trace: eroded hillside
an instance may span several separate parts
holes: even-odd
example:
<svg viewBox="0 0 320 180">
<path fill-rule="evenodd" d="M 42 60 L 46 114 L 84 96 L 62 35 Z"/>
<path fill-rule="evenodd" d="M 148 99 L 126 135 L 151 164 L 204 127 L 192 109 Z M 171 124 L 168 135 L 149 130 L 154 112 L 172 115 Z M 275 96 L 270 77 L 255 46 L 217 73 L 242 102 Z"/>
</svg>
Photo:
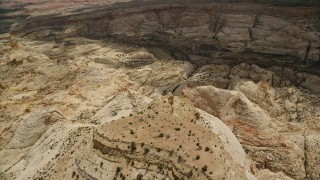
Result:
<svg viewBox="0 0 320 180">
<path fill-rule="evenodd" d="M 320 177 L 320 135 L 319 8 L 315 4 L 308 7 L 272 5 L 268 3 L 238 2 L 221 2 L 137 1 L 117 3 L 113 1 L 70 1 L 70 6 L 63 6 L 59 0 L 37 4 L 32 1 L 3 1 L 3 7 L 17 7 L 13 3 L 19 3 L 20 9 L 1 16 L 7 18 L 28 15 L 28 18 L 12 25 L 10 33 L 0 35 L 0 179 L 316 179 Z"/>
</svg>

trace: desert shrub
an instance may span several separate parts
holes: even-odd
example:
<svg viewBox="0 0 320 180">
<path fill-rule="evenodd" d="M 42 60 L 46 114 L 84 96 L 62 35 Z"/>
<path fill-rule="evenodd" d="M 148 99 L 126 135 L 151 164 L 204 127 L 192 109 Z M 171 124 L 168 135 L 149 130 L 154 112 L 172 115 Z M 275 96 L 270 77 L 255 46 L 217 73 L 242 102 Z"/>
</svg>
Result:
<svg viewBox="0 0 320 180">
<path fill-rule="evenodd" d="M 121 172 L 121 168 L 119 167 L 117 167 L 116 170 L 116 174 L 120 173 Z"/>
<path fill-rule="evenodd" d="M 145 148 L 144 151 L 144 155 L 146 155 L 151 151 L 147 148 Z"/>
<path fill-rule="evenodd" d="M 160 133 L 159 136 L 160 138 L 164 137 L 164 133 Z"/>
<path fill-rule="evenodd" d="M 142 174 L 138 174 L 137 176 L 137 180 L 142 180 L 143 175 Z"/>
<path fill-rule="evenodd" d="M 174 151 L 172 150 L 170 151 L 169 152 L 169 156 L 171 157 L 173 155 Z"/>
<path fill-rule="evenodd" d="M 211 149 L 209 147 L 205 147 L 205 152 L 207 152 Z"/>
<path fill-rule="evenodd" d="M 136 150 L 136 146 L 135 142 L 131 142 L 131 143 L 130 147 L 131 151 L 135 151 Z"/>
<path fill-rule="evenodd" d="M 203 166 L 201 170 L 204 172 L 208 171 L 207 170 L 207 165 L 206 165 L 204 166 Z"/>
</svg>

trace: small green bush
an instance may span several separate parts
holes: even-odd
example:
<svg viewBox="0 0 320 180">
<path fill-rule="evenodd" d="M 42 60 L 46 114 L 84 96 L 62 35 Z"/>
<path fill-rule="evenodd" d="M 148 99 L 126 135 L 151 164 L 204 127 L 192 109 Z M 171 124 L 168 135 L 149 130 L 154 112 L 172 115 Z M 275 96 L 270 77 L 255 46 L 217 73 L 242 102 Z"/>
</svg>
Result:
<svg viewBox="0 0 320 180">
<path fill-rule="evenodd" d="M 131 142 L 131 143 L 130 147 L 131 151 L 135 151 L 136 150 L 136 146 L 135 142 Z"/>
<path fill-rule="evenodd" d="M 209 147 L 205 147 L 205 152 L 207 152 L 211 149 Z"/>
<path fill-rule="evenodd" d="M 206 164 L 203 168 L 202 166 L 202 171 L 205 172 L 207 171 L 207 166 Z"/>
<path fill-rule="evenodd" d="M 151 151 L 147 148 L 145 148 L 144 151 L 144 155 L 146 155 Z"/>
</svg>

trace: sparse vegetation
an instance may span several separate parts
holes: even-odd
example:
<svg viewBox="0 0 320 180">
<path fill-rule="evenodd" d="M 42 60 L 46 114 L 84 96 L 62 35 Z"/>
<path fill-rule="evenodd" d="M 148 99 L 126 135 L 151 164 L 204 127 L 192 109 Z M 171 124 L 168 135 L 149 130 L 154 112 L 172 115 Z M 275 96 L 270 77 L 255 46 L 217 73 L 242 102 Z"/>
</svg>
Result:
<svg viewBox="0 0 320 180">
<path fill-rule="evenodd" d="M 116 174 L 119 174 L 121 171 L 121 167 L 117 167 L 116 170 Z"/>
<path fill-rule="evenodd" d="M 174 151 L 172 150 L 170 151 L 169 152 L 169 156 L 171 157 L 173 155 Z"/>
<path fill-rule="evenodd" d="M 158 137 L 160 138 L 164 137 L 164 133 L 160 133 Z"/>
<path fill-rule="evenodd" d="M 146 155 L 150 152 L 149 148 L 145 148 L 144 151 L 144 155 Z"/>
<path fill-rule="evenodd" d="M 155 46 L 158 39 L 164 47 L 150 47 L 146 44 L 140 44 L 147 47 L 142 51 L 155 51 L 155 56 L 150 59 L 150 63 L 146 67 L 143 61 L 149 61 L 149 59 L 139 58 L 134 63 L 138 63 L 142 65 L 135 68 L 122 68 L 122 64 L 127 60 L 135 60 L 128 58 L 142 47 L 138 44 L 136 48 L 129 47 L 121 49 L 122 45 L 116 42 L 118 36 L 109 35 L 109 30 L 100 34 L 107 37 L 110 42 L 98 42 L 98 40 L 80 40 L 81 47 L 76 43 L 70 47 L 71 49 L 63 50 L 69 46 L 64 46 L 64 41 L 65 33 L 60 33 L 64 37 L 60 37 L 62 42 L 57 45 L 53 45 L 56 49 L 52 51 L 48 49 L 48 57 L 53 62 L 60 61 L 60 54 L 57 52 L 67 52 L 62 54 L 71 54 L 77 58 L 66 57 L 68 62 L 59 62 L 57 66 L 53 63 L 46 69 L 38 67 L 34 69 L 34 63 L 45 63 L 45 60 L 37 62 L 38 57 L 32 57 L 35 53 L 41 59 L 47 56 L 40 56 L 43 49 L 35 52 L 25 53 L 22 51 L 31 50 L 38 47 L 37 43 L 27 48 L 23 48 L 18 56 L 27 57 L 23 62 L 22 66 L 18 67 L 5 67 L 4 71 L 17 71 L 14 76 L 22 76 L 22 79 L 17 78 L 13 80 L 24 83 L 12 83 L 6 79 L 10 75 L 4 75 L 6 78 L 4 86 L 0 85 L 0 91 L 4 90 L 5 94 L 5 98 L 10 98 L 1 104 L 0 110 L 4 105 L 6 109 L 1 114 L 3 119 L 8 119 L 8 124 L 11 118 L 15 120 L 14 124 L 10 125 L 6 125 L 5 129 L 9 128 L 2 137 L 5 137 L 2 144 L 6 147 L 10 146 L 13 148 L 26 147 L 35 142 L 46 143 L 38 140 L 43 134 L 42 130 L 44 126 L 30 126 L 30 129 L 35 127 L 34 133 L 40 133 L 30 136 L 33 130 L 29 131 L 29 126 L 21 129 L 26 131 L 26 135 L 19 133 L 17 135 L 12 131 L 26 125 L 19 122 L 23 120 L 19 116 L 30 112 L 37 113 L 41 112 L 33 112 L 36 108 L 43 107 L 51 109 L 62 103 L 61 112 L 53 116 L 41 116 L 41 122 L 43 122 L 48 125 L 59 124 L 66 122 L 69 126 L 65 129 L 55 125 L 50 128 L 50 132 L 44 133 L 55 133 L 47 137 L 53 143 L 45 144 L 46 148 L 39 148 L 40 152 L 32 153 L 41 157 L 48 150 L 52 150 L 53 154 L 49 157 L 51 162 L 50 167 L 47 172 L 41 172 L 39 173 L 55 172 L 60 168 L 62 173 L 57 177 L 75 178 L 84 175 L 81 170 L 88 170 L 96 177 L 106 175 L 111 179 L 116 172 L 115 179 L 150 179 L 161 179 L 161 177 L 178 179 L 175 177 L 189 179 L 211 179 L 209 174 L 222 175 L 228 176 L 227 172 L 219 172 L 220 170 L 233 169 L 237 172 L 243 173 L 242 168 L 231 161 L 235 160 L 229 156 L 222 156 L 229 150 L 225 147 L 229 145 L 237 151 L 243 149 L 236 140 L 229 142 L 228 132 L 223 132 L 229 128 L 224 128 L 220 122 L 209 114 L 216 114 L 211 112 L 224 112 L 226 108 L 233 108 L 234 104 L 241 104 L 245 103 L 245 107 L 240 107 L 235 113 L 246 111 L 242 114 L 254 113 L 251 106 L 265 108 L 266 104 L 261 104 L 252 102 L 251 93 L 241 94 L 240 98 L 238 93 L 227 94 L 230 88 L 226 89 L 233 76 L 249 73 L 243 82 L 250 81 L 251 85 L 243 83 L 243 86 L 250 85 L 249 88 L 253 87 L 269 96 L 269 91 L 262 89 L 264 83 L 269 85 L 265 87 L 269 89 L 276 85 L 270 92 L 280 98 L 273 102 L 283 110 L 283 102 L 286 102 L 285 96 L 296 101 L 296 98 L 303 99 L 310 99 L 302 97 L 303 93 L 302 88 L 297 93 L 291 84 L 301 84 L 290 81 L 291 74 L 299 73 L 294 69 L 287 74 L 284 68 L 273 67 L 267 69 L 268 73 L 261 71 L 251 63 L 239 66 L 237 65 L 242 59 L 244 63 L 252 62 L 253 59 L 262 64 L 264 60 L 271 60 L 265 65 L 269 68 L 276 58 L 264 56 L 261 59 L 256 57 L 260 48 L 265 52 L 271 52 L 280 46 L 278 53 L 294 51 L 294 54 L 298 54 L 305 57 L 305 61 L 310 57 L 314 57 L 316 52 L 313 45 L 318 43 L 316 38 L 317 34 L 313 37 L 314 29 L 314 21 L 318 21 L 316 17 L 307 17 L 310 13 L 313 16 L 318 12 L 315 6 L 309 13 L 309 8 L 297 8 L 283 9 L 283 13 L 279 12 L 279 15 L 274 15 L 280 8 L 269 7 L 268 3 L 275 4 L 285 5 L 285 3 L 298 5 L 299 3 L 303 5 L 313 2 L 320 2 L 319 0 L 252 0 L 261 3 L 266 3 L 267 5 L 260 6 L 256 4 L 250 7 L 250 13 L 246 9 L 246 5 L 237 7 L 231 6 L 229 11 L 224 2 L 222 8 L 228 13 L 211 13 L 211 7 L 202 9 L 204 5 L 199 5 L 200 9 L 189 10 L 178 6 L 178 10 L 171 11 L 171 5 L 164 10 L 160 10 L 163 6 L 156 7 L 156 10 L 152 9 L 152 13 L 160 17 L 159 21 L 155 21 L 149 22 L 148 18 L 142 18 L 143 23 L 152 23 L 157 27 L 156 22 L 162 23 L 159 33 L 147 33 L 145 38 L 139 37 L 148 27 L 142 26 L 142 29 L 137 29 L 135 35 L 131 37 L 124 35 L 119 35 L 119 38 L 127 39 L 131 42 L 131 38 L 149 41 Z M 251 143 L 252 137 L 251 131 L 256 133 L 255 124 L 249 124 L 234 117 L 227 125 L 237 126 L 240 132 L 249 128 L 251 132 L 245 133 L 241 133 L 243 139 L 247 139 L 252 146 L 243 147 L 249 158 L 253 160 L 252 165 L 260 164 L 260 159 L 265 159 L 261 156 L 270 152 L 263 153 L 259 158 L 251 157 L 257 154 L 258 149 L 255 148 L 255 142 Z M 99 20 L 93 24 L 84 20 L 85 25 L 79 25 L 80 29 L 71 27 L 70 31 L 85 33 L 87 30 L 87 26 L 98 26 L 93 28 L 97 31 L 89 31 L 93 34 L 99 34 L 98 27 L 101 22 L 113 24 L 111 21 L 116 20 L 116 12 L 111 12 L 100 17 L 100 12 L 92 18 L 88 11 L 85 17 L 76 18 L 70 15 L 70 20 L 79 19 L 90 17 L 90 22 L 93 18 Z M 165 57 L 169 54 L 159 52 L 164 48 L 174 48 L 172 54 L 180 57 L 187 56 L 179 61 L 170 60 L 170 64 Z M 306 52 L 302 49 L 297 49 L 298 45 L 286 48 L 285 36 L 288 32 L 293 43 L 296 42 L 301 43 L 301 48 L 305 48 L 309 44 Z M 82 162 L 74 153 L 81 154 L 88 153 L 98 153 L 102 156 L 94 156 L 88 154 L 89 162 Z M 40 31 L 38 35 L 45 34 L 50 37 L 50 45 L 43 46 L 41 42 L 41 48 L 51 48 L 55 32 L 50 30 L 42 33 Z M 284 127 L 294 119 L 296 115 L 289 114 L 279 123 L 279 127 Z M 296 157 L 293 150 L 292 156 L 276 159 L 280 164 L 287 163 L 282 159 L 287 159 L 295 164 L 300 164 L 300 158 L 297 163 L 292 158 Z M 99 61 L 107 61 L 106 69 L 100 69 L 90 64 Z M 175 23 L 169 23 L 173 25 L 163 25 L 162 16 L 166 19 L 167 12 Z M 40 78 L 44 78 L 40 84 L 34 87 L 29 84 L 33 82 L 33 76 Z M 224 37 L 228 39 L 229 32 L 235 33 L 235 42 L 231 41 L 226 45 Z M 213 77 L 218 78 L 217 84 L 224 87 L 211 89 L 214 87 L 197 87 L 208 84 L 215 85 L 217 81 Z M 204 24 L 199 29 L 195 28 L 188 30 L 194 22 Z M 115 28 L 109 28 L 111 34 L 111 29 L 117 30 L 119 26 L 128 21 L 120 22 L 114 21 Z M 11 58 L 10 54 L 2 54 L 2 45 L 0 54 L 4 61 L 4 66 L 7 61 L 7 56 Z M 274 138 L 275 142 L 269 141 L 273 144 L 281 143 L 287 139 L 281 138 Z M 208 127 L 218 128 L 221 132 L 218 137 L 216 133 L 211 131 Z M 170 40 L 169 44 L 165 44 L 168 38 L 159 39 L 158 35 L 168 35 Z M 305 68 L 303 62 L 297 61 L 297 69 Z M 214 34 L 218 34 L 218 38 L 220 42 L 214 41 L 210 38 Z M 290 58 L 279 64 L 290 65 L 292 60 Z M 309 74 L 301 74 L 301 82 L 308 78 Z M 263 120 L 264 117 L 269 118 L 269 114 L 273 114 L 272 109 L 266 113 L 266 116 L 259 117 Z M 168 92 L 168 96 L 157 97 L 162 91 Z M 312 112 L 307 115 L 299 114 L 298 119 L 311 116 Z M 218 118 L 223 119 L 229 116 L 227 113 L 222 113 Z M 292 129 L 298 129 L 296 133 L 303 133 L 295 123 Z M 275 153 L 282 148 L 269 146 Z M 181 52 L 175 52 L 174 45 L 181 47 Z M 141 17 L 130 18 L 129 21 L 140 21 Z M 58 76 L 49 77 L 56 71 L 61 69 Z M 201 47 L 201 43 L 209 44 L 207 50 Z M 229 106 L 224 106 L 208 107 L 214 104 L 225 104 Z M 245 52 L 246 48 L 258 51 L 253 53 Z M 6 86 L 11 88 L 11 84 L 13 92 L 3 89 L 2 87 Z M 68 166 L 59 167 L 63 159 Z M 211 62 L 212 59 L 220 59 L 213 66 Z M 32 65 L 32 68 L 25 69 L 26 73 L 18 71 Z M 153 67 L 163 68 L 163 72 L 158 72 Z M 297 142 L 288 142 L 288 146 L 293 147 Z M 286 11 L 290 12 L 290 17 L 284 19 Z M 235 52 L 234 51 L 239 44 L 245 45 Z M 272 132 L 279 130 L 278 127 L 270 127 Z M 219 9 L 220 4 L 215 2 L 214 9 Z M 13 177 L 17 174 L 8 174 L 12 172 L 10 171 L 4 175 Z M 269 44 L 277 43 L 275 47 L 268 48 Z M 170 66 L 175 63 L 181 63 L 182 68 L 180 66 Z M 35 34 L 29 34 L 31 40 L 33 36 L 38 36 L 36 31 Z M 197 33 L 202 34 L 202 30 L 205 35 L 198 38 Z M 262 72 L 264 77 L 253 74 Z M 21 63 L 20 59 L 19 61 L 14 61 L 12 65 Z M 268 82 L 260 82 L 260 78 L 268 80 Z M 290 172 L 296 170 L 292 168 L 283 172 Z M 193 35 L 186 37 L 183 36 L 188 33 L 192 33 Z M 24 42 L 19 41 L 20 46 L 24 47 Z M 228 59 L 235 59 L 234 63 L 230 63 Z M 128 12 L 123 12 L 120 19 L 127 18 L 122 15 Z M 15 113 L 18 108 L 17 114 L 11 116 L 10 112 Z M 184 95 L 180 95 L 181 91 L 185 88 Z M 207 114 L 196 107 L 203 109 L 209 113 Z M 221 28 L 225 28 L 220 32 L 214 32 Z M 81 109 L 89 109 L 82 114 Z M 130 116 L 134 116 L 129 118 L 124 118 L 131 112 Z M 24 141 L 31 140 L 33 140 L 26 145 Z M 25 23 L 32 26 L 31 20 Z M 87 131 L 83 131 L 79 128 L 88 128 Z M 57 154 L 54 160 L 54 154 L 58 153 L 58 149 L 61 155 Z M 76 69 L 75 75 L 70 69 Z M 22 86 L 31 87 L 26 89 L 19 89 L 24 87 Z M 127 27 L 124 28 L 120 33 L 125 32 Z M 11 140 L 11 136 L 19 138 Z M 223 163 L 219 167 L 213 165 Z M 236 9 L 237 14 L 234 13 L 232 9 Z M 269 35 L 274 38 L 264 38 Z M 242 44 L 236 42 L 239 38 Z M 119 73 L 116 67 L 121 67 Z M 75 165 L 78 166 L 78 170 L 74 169 Z M 69 24 L 68 20 L 62 24 Z M 84 120 L 77 122 L 77 118 Z M 219 153 L 212 153 L 219 149 Z M 272 171 L 279 171 L 275 167 Z M 81 46 L 89 43 L 90 46 Z M 59 66 L 63 63 L 66 63 L 65 66 Z M 298 103 L 293 101 L 292 106 Z M 49 176 L 45 173 L 44 179 Z M 12 30 L 20 28 L 15 26 Z M 181 46 L 180 41 L 186 45 Z M 291 113 L 304 113 L 299 111 Z M 107 118 L 110 116 L 117 116 L 113 118 Z M 157 165 L 161 171 L 156 170 Z M 135 11 L 130 8 L 130 13 Z M 187 20 L 185 25 L 182 20 Z M 104 24 L 100 29 L 105 29 Z M 189 60 L 188 65 L 184 60 Z M 70 102 L 65 102 L 67 97 Z M 46 163 L 40 162 L 39 166 Z M 279 34 L 285 39 L 279 38 Z M 169 98 L 163 102 L 163 98 Z M 41 102 L 43 98 L 47 102 Z M 305 106 L 301 102 L 301 108 Z M 318 149 L 310 147 L 310 153 L 312 149 Z M 148 7 L 142 8 L 147 11 Z M 59 18 L 53 17 L 54 21 Z M 274 40 L 278 38 L 281 42 Z M 65 86 L 64 82 L 70 84 Z M 140 110 L 146 108 L 145 112 Z M 252 47 L 247 46 L 248 42 Z M 106 57 L 100 58 L 103 54 Z M 225 65 L 224 62 L 225 58 L 227 60 Z M 201 68 L 208 68 L 208 71 Z M 115 122 L 109 123 L 112 119 Z M 8 158 L 14 155 L 9 154 Z M 240 28 L 250 26 L 250 28 Z M 253 77 L 258 79 L 253 81 Z M 84 86 L 88 82 L 89 86 Z M 290 89 L 286 89 L 288 84 Z M 26 109 L 26 105 L 31 106 Z M 268 130 L 263 134 L 268 134 Z M 311 153 L 309 157 L 314 157 Z M 172 86 L 179 83 L 176 87 Z M 40 120 L 36 119 L 37 124 Z M 59 133 L 60 129 L 64 132 Z M 44 158 L 45 162 L 49 159 Z M 124 57 L 119 59 L 120 55 Z M 40 101 L 35 99 L 39 97 Z M 24 137 L 33 137 L 28 139 Z M 210 65 L 206 66 L 209 61 Z M 232 102 L 237 99 L 236 103 Z M 238 117 L 239 113 L 234 116 Z M 119 8 L 115 8 L 117 12 Z M 40 25 L 43 21 L 39 21 Z M 130 28 L 130 32 L 134 29 Z M 275 37 L 271 35 L 275 33 Z M 245 37 L 243 41 L 241 37 Z M 257 39 L 259 43 L 255 43 Z M 89 41 L 83 43 L 81 41 Z M 223 102 L 231 100 L 231 102 Z M 251 116 L 259 116 L 254 114 Z M 25 124 L 29 125 L 29 121 Z M 224 163 L 225 161 L 232 163 Z M 31 28 L 30 32 L 34 31 Z M 160 65 L 161 63 L 167 66 Z M 54 169 L 51 169 L 51 164 Z M 108 69 L 110 65 L 112 68 Z M 170 72 L 172 68 L 174 71 Z M 248 98 L 244 99 L 246 95 Z M 42 128 L 40 130 L 35 128 Z M 157 13 L 161 11 L 161 14 Z M 111 20 L 109 16 L 112 16 Z M 92 73 L 86 73 L 92 71 Z M 308 105 L 312 104 L 308 102 Z M 314 121 L 310 121 L 310 124 Z M 254 8 L 259 7 L 259 9 Z"/>
<path fill-rule="evenodd" d="M 200 113 L 196 113 L 195 116 L 197 120 L 200 119 Z"/>
<path fill-rule="evenodd" d="M 201 172 L 206 172 L 207 170 L 207 165 L 203 166 L 201 170 L 203 171 Z"/>
<path fill-rule="evenodd" d="M 122 173 L 120 174 L 121 180 L 125 180 L 126 179 L 125 175 L 123 175 Z"/>
<path fill-rule="evenodd" d="M 130 147 L 131 151 L 135 151 L 136 150 L 136 146 L 135 142 L 131 142 L 131 143 Z"/>
<path fill-rule="evenodd" d="M 142 180 L 143 176 L 142 174 L 138 174 L 136 179 L 138 180 Z"/>
<path fill-rule="evenodd" d="M 205 152 L 211 151 L 210 150 L 210 148 L 209 147 L 205 147 Z"/>
</svg>

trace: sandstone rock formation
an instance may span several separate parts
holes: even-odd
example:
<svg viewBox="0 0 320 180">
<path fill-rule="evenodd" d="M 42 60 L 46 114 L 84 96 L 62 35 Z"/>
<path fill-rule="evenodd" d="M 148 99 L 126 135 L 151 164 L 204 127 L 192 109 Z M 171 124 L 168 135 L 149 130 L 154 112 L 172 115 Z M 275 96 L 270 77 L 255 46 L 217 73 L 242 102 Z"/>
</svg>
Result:
<svg viewBox="0 0 320 180">
<path fill-rule="evenodd" d="M 317 176 L 309 176 L 310 173 L 316 171 L 312 170 L 318 166 L 312 163 L 316 158 L 309 162 L 308 156 L 309 149 L 306 143 L 313 132 L 317 132 L 312 127 L 308 127 L 308 121 L 314 121 L 314 119 L 319 119 L 319 114 L 311 108 L 307 110 L 303 108 L 304 104 L 308 104 L 311 99 L 307 98 L 309 94 L 300 92 L 299 103 L 292 103 L 292 98 L 297 98 L 297 96 L 278 96 L 276 101 L 274 95 L 280 90 L 257 85 L 252 83 L 242 83 L 241 88 L 231 91 L 218 89 L 212 86 L 204 86 L 186 91 L 185 95 L 194 101 L 195 106 L 219 118 L 229 126 L 240 141 L 246 151 L 255 163 L 255 168 L 260 169 L 279 169 L 286 174 L 295 179 L 314 178 Z M 313 156 L 318 154 L 316 149 L 312 151 Z M 316 106 L 317 112 L 320 106 Z M 289 109 L 294 107 L 294 111 Z M 319 134 L 315 136 L 319 139 Z M 287 91 L 293 90 L 289 88 Z M 247 91 L 242 89 L 247 88 Z"/>
<path fill-rule="evenodd" d="M 273 2 L 257 1 L 187 1 L 182 4 L 180 0 L 164 1 L 122 1 L 76 0 L 68 2 L 58 0 L 42 2 L 15 0 L 1 2 L 1 7 L 16 7 L 14 11 L 2 14 L 0 16 L 9 19 L 27 15 L 29 17 L 12 25 L 9 33 L 0 35 L 0 179 L 186 179 L 318 179 L 320 175 L 320 86 L 319 57 L 320 53 L 319 10 L 317 2 L 308 7 L 280 5 Z M 19 3 L 22 8 L 14 5 Z"/>
</svg>

